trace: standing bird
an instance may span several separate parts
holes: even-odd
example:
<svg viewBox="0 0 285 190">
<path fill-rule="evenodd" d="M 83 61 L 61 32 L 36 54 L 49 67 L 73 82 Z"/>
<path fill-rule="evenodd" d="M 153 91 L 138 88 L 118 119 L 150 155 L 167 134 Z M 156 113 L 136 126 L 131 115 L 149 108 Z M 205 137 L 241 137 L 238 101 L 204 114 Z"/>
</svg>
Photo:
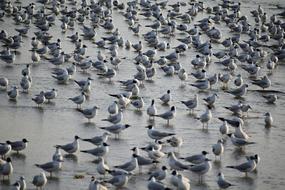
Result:
<svg viewBox="0 0 285 190">
<path fill-rule="evenodd" d="M 76 153 L 79 149 L 79 143 L 78 139 L 80 139 L 77 135 L 74 137 L 74 141 L 71 143 L 70 143 L 63 145 L 57 145 L 54 147 L 59 148 L 70 154 Z"/>
<path fill-rule="evenodd" d="M 198 118 L 203 125 L 203 130 L 205 127 L 205 122 L 208 129 L 208 124 L 209 122 L 212 118 L 211 108 L 208 106 L 207 105 L 206 111 L 202 114 L 201 114 L 199 118 Z"/>
<path fill-rule="evenodd" d="M 193 113 L 195 108 L 198 106 L 198 96 L 199 95 L 195 94 L 194 98 L 187 101 L 181 101 L 181 103 L 182 103 L 189 109 L 191 113 Z"/>
<path fill-rule="evenodd" d="M 38 107 L 45 102 L 46 98 L 45 100 L 45 95 L 44 91 L 41 91 L 40 94 L 39 94 L 32 98 L 32 100 L 36 103 Z"/>
<path fill-rule="evenodd" d="M 90 120 L 96 116 L 96 112 L 98 108 L 99 109 L 97 106 L 93 106 L 92 108 L 83 109 L 82 111 L 80 108 L 79 112 L 81 112 L 88 120 L 89 123 L 90 121 Z"/>
<path fill-rule="evenodd" d="M 1 91 L 3 89 L 7 90 L 9 82 L 9 80 L 7 78 L 3 77 L 1 77 L 0 80 L 0 85 Z"/>
<path fill-rule="evenodd" d="M 150 125 L 145 128 L 149 128 L 148 129 L 147 133 L 150 138 L 156 140 L 160 140 L 166 137 L 175 135 L 175 133 L 169 133 L 160 131 L 153 129 L 153 126 L 151 125 Z"/>
<path fill-rule="evenodd" d="M 218 176 L 217 183 L 220 189 L 227 189 L 228 187 L 235 186 L 226 180 L 225 179 L 224 174 L 220 172 L 219 174 L 218 172 Z"/>
<path fill-rule="evenodd" d="M 35 187 L 36 185 L 36 188 L 40 188 L 41 189 L 45 186 L 47 182 L 47 178 L 44 172 L 41 172 L 40 174 L 33 177 L 33 181 L 32 182 Z"/>
<path fill-rule="evenodd" d="M 11 142 L 11 146 L 12 150 L 17 152 L 18 153 L 23 150 L 26 149 L 29 141 L 28 140 L 24 138 L 24 139 L 21 140 L 23 141 L 17 141 Z"/>
<path fill-rule="evenodd" d="M 86 96 L 84 92 L 81 92 L 81 94 L 72 98 L 69 98 L 69 100 L 70 100 L 76 104 L 77 104 L 77 108 L 80 107 L 81 109 L 81 104 L 83 104 L 85 102 L 86 98 Z"/>
<path fill-rule="evenodd" d="M 264 115 L 265 116 L 264 120 L 265 124 L 265 127 L 271 127 L 273 122 L 273 119 L 270 112 L 266 112 Z"/>
<path fill-rule="evenodd" d="M 219 139 L 216 144 L 212 145 L 212 152 L 214 153 L 215 157 L 216 160 L 216 156 L 220 156 L 220 161 L 221 159 L 221 155 L 222 155 L 224 151 L 223 140 L 221 139 Z"/>
<path fill-rule="evenodd" d="M 254 171 L 256 167 L 256 158 L 254 157 L 248 157 L 246 162 L 239 165 L 231 166 L 226 166 L 226 168 L 236 169 L 237 170 L 241 172 L 245 173 L 246 177 L 247 175 L 247 173 L 250 172 Z"/>
<path fill-rule="evenodd" d="M 57 96 L 57 90 L 53 88 L 51 91 L 48 91 L 44 93 L 45 98 L 49 101 L 47 102 L 50 102 L 50 100 L 55 99 Z"/>
<path fill-rule="evenodd" d="M 210 162 L 211 160 L 207 158 L 205 158 L 204 162 L 201 163 L 196 165 L 191 165 L 189 168 L 189 170 L 199 175 L 199 182 L 202 182 L 202 176 L 211 170 L 212 167 Z"/>
<path fill-rule="evenodd" d="M 9 98 L 9 99 L 14 100 L 16 100 L 19 94 L 18 89 L 18 87 L 14 86 L 13 85 L 12 89 L 7 92 L 7 94 Z"/>
<path fill-rule="evenodd" d="M 156 113 L 157 115 L 157 110 L 155 105 L 155 101 L 156 100 L 152 99 L 151 104 L 147 109 L 147 113 L 149 116 L 150 119 L 152 117 L 154 120 Z"/>
<path fill-rule="evenodd" d="M 56 172 L 60 170 L 61 169 L 63 160 L 56 160 L 42 164 L 36 164 L 34 165 L 44 170 L 45 171 L 50 173 L 50 176 L 52 176 L 52 172 Z"/>
<path fill-rule="evenodd" d="M 170 93 L 170 90 L 167 90 L 167 93 L 163 95 L 159 98 L 163 103 L 164 104 L 168 104 L 170 101 L 172 97 Z"/>
<path fill-rule="evenodd" d="M 159 117 L 163 119 L 167 120 L 167 125 L 169 125 L 169 120 L 173 119 L 174 118 L 176 114 L 176 110 L 175 106 L 172 106 L 170 110 L 160 114 L 157 114 L 154 116 Z"/>
<path fill-rule="evenodd" d="M 5 160 L 7 161 L 0 159 L 0 175 L 4 176 L 3 177 L 3 181 L 5 177 L 5 176 L 9 176 L 8 177 L 9 180 L 11 173 L 12 175 L 13 171 L 12 161 L 10 157 L 9 157 Z"/>
</svg>

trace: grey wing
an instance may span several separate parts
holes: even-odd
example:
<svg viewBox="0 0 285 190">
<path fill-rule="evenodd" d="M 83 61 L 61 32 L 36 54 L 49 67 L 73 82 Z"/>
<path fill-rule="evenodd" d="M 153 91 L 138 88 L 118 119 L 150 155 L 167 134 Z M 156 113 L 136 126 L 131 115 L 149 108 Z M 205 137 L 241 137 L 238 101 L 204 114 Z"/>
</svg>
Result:
<svg viewBox="0 0 285 190">
<path fill-rule="evenodd" d="M 119 168 L 123 168 L 121 169 L 128 168 L 129 167 L 131 163 L 129 162 L 125 162 L 127 163 L 117 166 Z"/>
<path fill-rule="evenodd" d="M 152 133 L 153 137 L 154 136 L 162 137 L 166 135 L 165 134 L 161 132 L 153 130 Z"/>
<path fill-rule="evenodd" d="M 148 165 L 153 163 L 154 162 L 150 159 L 145 158 L 141 156 L 138 156 L 137 158 L 139 166 L 140 165 Z"/>
<path fill-rule="evenodd" d="M 206 169 L 206 166 L 203 164 L 199 164 L 201 165 L 195 165 L 190 167 L 190 170 L 194 172 L 198 172 L 202 171 Z"/>
<path fill-rule="evenodd" d="M 237 166 L 234 167 L 237 169 L 243 171 L 249 168 L 250 166 L 250 164 L 246 162 L 246 163 L 241 164 Z"/>
<path fill-rule="evenodd" d="M 22 141 L 15 141 L 17 142 L 12 142 L 11 144 L 12 148 L 19 147 L 23 146 L 22 145 Z"/>
<path fill-rule="evenodd" d="M 175 163 L 179 168 L 186 169 L 190 168 L 186 165 L 178 161 Z"/>
<path fill-rule="evenodd" d="M 60 144 L 60 148 L 66 151 L 68 151 L 72 149 L 73 149 L 73 144 L 69 143 L 71 144 L 61 145 Z"/>
<path fill-rule="evenodd" d="M 113 183 L 118 183 L 120 181 L 118 176 L 114 176 L 113 178 L 108 181 L 108 183 L 115 184 Z"/>
<path fill-rule="evenodd" d="M 53 168 L 53 162 L 49 162 L 41 165 L 39 165 L 40 168 L 45 169 Z"/>
</svg>

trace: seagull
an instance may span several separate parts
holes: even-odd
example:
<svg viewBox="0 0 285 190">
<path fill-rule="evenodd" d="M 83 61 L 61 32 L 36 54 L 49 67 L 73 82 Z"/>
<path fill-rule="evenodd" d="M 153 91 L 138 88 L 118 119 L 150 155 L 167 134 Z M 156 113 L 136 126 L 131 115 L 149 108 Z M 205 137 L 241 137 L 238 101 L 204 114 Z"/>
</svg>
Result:
<svg viewBox="0 0 285 190">
<path fill-rule="evenodd" d="M 108 78 L 110 82 L 112 78 L 116 76 L 116 71 L 114 69 L 110 68 L 108 68 L 108 70 L 106 72 L 102 73 L 98 73 L 97 75 L 104 78 Z"/>
<path fill-rule="evenodd" d="M 7 90 L 9 82 L 9 80 L 5 77 L 1 77 L 0 80 L 0 88 L 3 89 Z"/>
<path fill-rule="evenodd" d="M 109 180 L 104 181 L 104 182 L 109 183 L 116 187 L 117 188 L 123 187 L 124 186 L 128 183 L 129 177 L 130 174 L 125 172 L 120 172 L 120 174 L 118 175 L 114 175 L 113 178 L 112 178 Z"/>
<path fill-rule="evenodd" d="M 57 145 L 54 147 L 59 148 L 70 154 L 76 153 L 79 149 L 79 144 L 78 139 L 80 139 L 77 135 L 74 137 L 74 141 L 71 143 L 70 143 L 63 145 Z"/>
<path fill-rule="evenodd" d="M 264 76 L 260 79 L 259 80 L 255 80 L 251 83 L 260 87 L 264 90 L 265 88 L 269 88 L 271 86 L 271 82 L 269 78 L 268 79 L 267 75 Z"/>
<path fill-rule="evenodd" d="M 45 95 L 44 91 L 41 91 L 40 94 L 39 94 L 32 98 L 32 100 L 36 103 L 38 107 L 45 102 L 46 98 L 45 100 Z"/>
<path fill-rule="evenodd" d="M 57 79 L 57 80 L 59 84 L 66 84 L 69 79 L 70 79 L 70 75 L 69 74 L 68 69 L 62 69 L 60 73 L 53 73 L 52 77 L 56 79 Z"/>
<path fill-rule="evenodd" d="M 33 182 L 32 180 L 33 185 L 37 186 L 36 187 L 36 188 L 40 188 L 41 189 L 45 186 L 47 182 L 47 178 L 44 172 L 41 172 L 40 174 L 33 177 Z"/>
<path fill-rule="evenodd" d="M 225 179 L 224 174 L 220 172 L 219 171 L 218 176 L 217 183 L 220 189 L 227 189 L 228 187 L 235 186 L 226 180 Z"/>
<path fill-rule="evenodd" d="M 118 103 L 119 102 L 115 101 L 110 105 L 108 106 L 108 110 L 109 114 L 114 115 L 114 114 L 118 114 L 119 108 L 118 107 Z"/>
<path fill-rule="evenodd" d="M 156 100 L 152 99 L 151 104 L 147 109 L 147 113 L 151 119 L 152 116 L 153 118 L 154 120 L 156 113 L 157 115 L 157 110 L 155 105 L 155 101 Z"/>
<path fill-rule="evenodd" d="M 156 140 L 160 140 L 166 137 L 172 136 L 176 134 L 174 133 L 172 133 L 164 132 L 153 129 L 153 126 L 151 125 L 150 125 L 145 128 L 149 128 L 148 129 L 147 133 L 150 138 Z"/>
<path fill-rule="evenodd" d="M 189 168 L 189 170 L 199 175 L 199 180 L 201 183 L 202 179 L 202 175 L 203 175 L 210 171 L 212 167 L 210 162 L 211 160 L 207 158 L 205 158 L 204 162 L 201 163 L 196 165 L 191 165 Z"/>
<path fill-rule="evenodd" d="M 56 150 L 54 154 L 53 155 L 52 160 L 55 161 L 59 160 L 62 161 L 63 159 L 63 157 L 59 148 L 60 147 L 56 147 Z"/>
<path fill-rule="evenodd" d="M 93 144 L 97 146 L 99 146 L 103 144 L 104 142 L 106 143 L 110 134 L 109 132 L 104 132 L 102 135 L 93 137 L 94 138 L 90 138 L 82 139 L 81 137 L 81 140 L 92 143 Z"/>
<path fill-rule="evenodd" d="M 7 92 L 9 99 L 14 100 L 16 100 L 19 94 L 18 89 L 16 86 L 13 86 L 12 89 Z"/>
<path fill-rule="evenodd" d="M 111 115 L 107 118 L 106 119 L 102 119 L 102 121 L 107 121 L 114 124 L 117 124 L 121 122 L 123 118 L 123 114 L 121 109 L 116 115 Z"/>
<path fill-rule="evenodd" d="M 173 119 L 174 118 L 176 114 L 176 110 L 175 106 L 172 106 L 170 110 L 160 114 L 157 114 L 154 116 L 159 117 L 163 119 L 167 120 L 167 124 L 169 125 L 169 120 Z"/>
<path fill-rule="evenodd" d="M 19 190 L 26 190 L 27 186 L 26 184 L 25 177 L 24 176 L 20 176 L 19 180 L 17 180 L 17 182 L 19 185 Z"/>
<path fill-rule="evenodd" d="M 198 105 L 198 96 L 199 95 L 195 94 L 194 98 L 187 101 L 181 101 L 181 103 L 183 103 L 191 112 L 192 114 L 194 111 L 194 110 Z"/>
<path fill-rule="evenodd" d="M 138 155 L 140 154 L 139 151 L 138 147 L 134 147 L 131 149 L 133 152 L 137 157 L 136 156 L 138 163 L 139 169 L 140 171 L 142 166 L 151 165 L 155 163 L 159 163 L 157 161 L 143 157 L 144 156 Z"/>
<path fill-rule="evenodd" d="M 224 124 L 220 125 L 219 130 L 222 135 L 227 135 L 229 132 L 229 127 L 227 123 L 227 121 L 223 121 L 223 123 Z"/>
<path fill-rule="evenodd" d="M 6 155 L 9 154 L 12 149 L 11 142 L 10 141 L 6 141 L 6 143 L 1 143 L 0 146 L 0 156 L 2 156 L 2 158 L 5 158 Z"/>
<path fill-rule="evenodd" d="M 201 154 L 197 154 L 187 157 L 183 157 L 179 158 L 182 159 L 186 161 L 190 162 L 194 164 L 199 164 L 203 162 L 204 162 L 205 158 L 206 160 L 206 155 L 209 153 L 205 151 L 202 151 Z"/>
<path fill-rule="evenodd" d="M 25 74 L 24 74 L 20 82 L 20 86 L 21 86 L 24 92 L 28 92 L 28 91 L 31 87 L 32 83 L 30 79 L 30 77 Z"/>
<path fill-rule="evenodd" d="M 183 139 L 180 137 L 173 136 L 173 138 L 172 136 L 169 140 L 168 138 L 166 142 L 170 144 L 172 147 L 176 147 L 180 148 L 181 147 L 183 143 Z"/>
<path fill-rule="evenodd" d="M 245 139 L 235 137 L 232 133 L 229 133 L 228 135 L 231 139 L 233 145 L 241 148 L 244 146 L 248 145 L 255 144 L 255 142 L 251 142 Z"/>
<path fill-rule="evenodd" d="M 212 145 L 212 151 L 214 154 L 216 159 L 216 156 L 220 156 L 220 161 L 221 159 L 221 155 L 222 155 L 224 151 L 223 140 L 221 139 L 219 139 L 216 144 Z"/>
<path fill-rule="evenodd" d="M 18 141 L 10 142 L 12 150 L 17 152 L 18 153 L 23 150 L 26 149 L 29 141 L 28 140 L 24 138 L 24 139 L 21 140 L 23 141 Z"/>
<path fill-rule="evenodd" d="M 167 175 L 167 168 L 166 166 L 162 166 L 161 168 L 154 171 L 147 173 L 150 174 L 150 177 L 154 177 L 155 179 L 160 181 L 165 179 Z"/>
<path fill-rule="evenodd" d="M 265 117 L 264 119 L 265 123 L 266 128 L 267 127 L 271 127 L 273 122 L 273 119 L 270 112 L 266 112 L 264 115 Z"/>
<path fill-rule="evenodd" d="M 131 103 L 133 106 L 139 110 L 144 107 L 144 102 L 142 97 L 139 97 L 135 100 L 131 101 Z"/>
<path fill-rule="evenodd" d="M 110 169 L 109 167 L 105 162 L 104 158 L 103 157 L 99 157 L 98 161 L 100 162 L 98 163 L 96 169 L 99 174 L 104 175 L 108 172 L 106 171 Z"/>
<path fill-rule="evenodd" d="M 212 94 L 211 96 L 207 96 L 209 97 L 203 99 L 207 104 L 208 106 L 213 107 L 215 102 L 216 102 L 216 98 L 218 98 L 218 97 L 217 93 Z"/>
<path fill-rule="evenodd" d="M 205 122 L 207 126 L 208 129 L 208 124 L 209 122 L 212 118 L 212 114 L 211 110 L 209 106 L 207 106 L 206 111 L 202 114 L 201 114 L 199 118 L 196 118 L 200 120 L 200 121 L 203 125 L 203 130 L 205 126 Z"/>
<path fill-rule="evenodd" d="M 57 96 L 57 90 L 53 88 L 53 89 L 44 93 L 45 100 L 46 99 L 47 99 L 49 103 L 51 101 L 49 100 L 55 99 Z"/>
<path fill-rule="evenodd" d="M 115 139 L 117 135 L 118 139 L 120 134 L 123 130 L 124 130 L 130 127 L 132 125 L 126 124 L 117 124 L 107 127 L 100 127 L 100 129 L 102 129 L 114 134 L 115 134 Z"/>
<path fill-rule="evenodd" d="M 86 150 L 82 150 L 79 152 L 87 153 L 97 157 L 102 157 L 106 155 L 109 151 L 109 145 L 107 143 L 103 143 L 102 145 L 93 149 Z"/>
<path fill-rule="evenodd" d="M 226 168 L 230 168 L 235 169 L 241 172 L 245 173 L 246 177 L 248 172 L 253 172 L 251 171 L 255 170 L 257 162 L 256 164 L 256 160 L 255 157 L 249 157 L 246 162 L 239 165 L 231 166 L 226 166 Z"/>
<path fill-rule="evenodd" d="M 231 90 L 225 92 L 227 92 L 233 95 L 238 98 L 240 98 L 246 94 L 247 92 L 248 85 L 247 84 L 243 84 L 241 87 Z"/>
<path fill-rule="evenodd" d="M 76 105 L 77 103 L 77 109 L 79 105 L 81 109 L 81 104 L 85 102 L 86 98 L 86 96 L 84 92 L 81 92 L 81 94 L 72 98 L 69 98 L 69 100 L 73 101 Z"/>
<path fill-rule="evenodd" d="M 164 104 L 168 104 L 170 102 L 171 98 L 170 90 L 167 90 L 167 93 L 163 95 L 159 98 L 163 103 Z"/>
<path fill-rule="evenodd" d="M 170 188 L 167 188 L 164 184 L 160 182 L 156 182 L 156 178 L 153 176 L 152 175 L 149 179 L 149 181 L 147 185 L 148 190 L 170 190 Z"/>
<path fill-rule="evenodd" d="M 129 161 L 121 165 L 113 166 L 116 168 L 122 169 L 129 172 L 135 171 L 138 167 L 138 163 L 137 156 L 138 155 L 134 154 L 132 155 L 132 159 Z"/>
<path fill-rule="evenodd" d="M 74 81 L 81 89 L 85 89 L 83 88 L 86 87 L 88 84 L 89 82 L 91 85 L 91 82 L 93 79 L 89 77 L 88 76 L 87 80 L 83 80 L 77 81 L 79 80 L 74 80 Z"/>
<path fill-rule="evenodd" d="M 179 170 L 177 171 L 185 170 L 189 169 L 189 166 L 184 164 L 177 160 L 177 159 L 174 153 L 173 152 L 169 152 L 168 155 L 168 163 L 171 169 L 174 170 Z"/>
<path fill-rule="evenodd" d="M 55 161 L 44 163 L 46 164 L 36 164 L 34 165 L 50 173 L 50 176 L 52 176 L 52 172 L 55 172 L 60 170 L 61 169 L 63 160 L 53 160 Z"/>
<path fill-rule="evenodd" d="M 99 181 L 94 178 L 96 177 L 92 176 L 91 179 L 90 184 L 89 182 L 88 190 L 99 190 L 97 189 L 103 190 L 107 190 L 107 188 L 105 186 L 101 185 Z"/>
<path fill-rule="evenodd" d="M 277 99 L 278 99 L 277 95 L 273 94 L 268 94 L 270 95 L 262 95 L 262 97 L 266 99 L 268 103 L 273 104 L 274 104 Z"/>
<path fill-rule="evenodd" d="M 80 108 L 79 112 L 81 112 L 88 120 L 89 123 L 90 121 L 90 120 L 96 116 L 96 112 L 98 108 L 99 109 L 97 106 L 93 106 L 92 108 L 83 109 L 82 111 Z"/>
<path fill-rule="evenodd" d="M 200 90 L 208 90 L 210 88 L 210 84 L 209 80 L 205 80 L 201 81 L 197 81 L 195 84 L 190 84 L 190 85 L 195 87 L 199 89 Z"/>
<path fill-rule="evenodd" d="M 10 157 L 9 157 L 5 160 L 7 161 L 0 159 L 0 175 L 4 176 L 3 177 L 3 181 L 5 177 L 5 176 L 9 176 L 8 177 L 9 180 L 11 173 L 12 175 L 13 171 L 12 161 Z"/>
</svg>

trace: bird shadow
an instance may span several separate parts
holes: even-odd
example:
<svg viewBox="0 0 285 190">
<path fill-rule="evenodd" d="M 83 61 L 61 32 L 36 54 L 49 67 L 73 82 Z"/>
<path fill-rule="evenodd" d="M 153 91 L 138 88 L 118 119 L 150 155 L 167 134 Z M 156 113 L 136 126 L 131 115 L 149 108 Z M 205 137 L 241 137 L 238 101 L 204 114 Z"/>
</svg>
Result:
<svg viewBox="0 0 285 190">
<path fill-rule="evenodd" d="M 9 186 L 11 183 L 10 177 L 9 179 L 5 178 L 4 180 L 1 176 L 0 183 L 0 184 Z"/>
<path fill-rule="evenodd" d="M 26 158 L 26 155 L 21 153 L 14 152 L 9 155 L 14 159 L 23 160 L 27 159 Z"/>
<path fill-rule="evenodd" d="M 78 156 L 73 154 L 67 154 L 63 156 L 66 160 L 76 162 L 78 162 Z"/>
<path fill-rule="evenodd" d="M 84 122 L 83 125 L 85 127 L 94 127 L 95 129 L 96 125 L 94 122 Z"/>
<path fill-rule="evenodd" d="M 143 114 L 142 110 L 134 110 L 134 113 L 139 116 L 142 116 Z"/>
<path fill-rule="evenodd" d="M 174 125 L 172 124 L 166 124 L 168 123 L 161 125 L 165 128 L 174 128 Z"/>
</svg>

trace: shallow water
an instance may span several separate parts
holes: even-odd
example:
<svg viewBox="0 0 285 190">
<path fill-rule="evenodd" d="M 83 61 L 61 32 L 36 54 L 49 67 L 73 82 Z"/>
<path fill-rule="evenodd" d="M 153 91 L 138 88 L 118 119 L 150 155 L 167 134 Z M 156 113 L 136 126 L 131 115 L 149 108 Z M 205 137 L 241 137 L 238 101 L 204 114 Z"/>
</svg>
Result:
<svg viewBox="0 0 285 190">
<path fill-rule="evenodd" d="M 116 93 L 123 91 L 117 81 L 132 78 L 136 71 L 133 59 L 136 55 L 133 51 L 119 48 L 119 57 L 127 57 L 119 67 L 117 75 L 111 83 L 96 76 L 96 71 L 88 71 L 88 73 L 77 72 L 74 79 L 84 79 L 90 76 L 95 79 L 92 84 L 92 90 L 90 98 L 83 104 L 83 108 L 95 105 L 101 108 L 91 124 L 76 110 L 76 106 L 68 98 L 79 94 L 79 89 L 71 80 L 68 85 L 59 85 L 51 76 L 53 65 L 45 61 L 32 67 L 33 84 L 29 94 L 21 93 L 17 102 L 9 101 L 4 91 L 0 92 L 0 120 L 1 126 L 0 141 L 13 140 L 19 140 L 25 137 L 30 141 L 28 148 L 19 155 L 12 153 L 14 172 L 10 181 L 0 182 L 0 189 L 9 189 L 8 185 L 13 183 L 19 176 L 24 175 L 28 183 L 28 189 L 34 188 L 30 182 L 33 176 L 41 172 L 34 164 L 50 161 L 53 153 L 55 144 L 64 144 L 72 141 L 75 134 L 84 138 L 100 135 L 103 131 L 98 127 L 109 126 L 109 123 L 100 120 L 107 117 L 107 107 L 114 99 L 107 94 Z M 182 173 L 190 178 L 192 189 L 201 189 L 205 190 L 218 189 L 215 181 L 217 172 L 223 171 L 227 179 L 238 186 L 230 188 L 235 189 L 251 190 L 284 189 L 285 181 L 285 149 L 282 143 L 285 136 L 284 121 L 285 105 L 285 97 L 283 93 L 278 94 L 279 98 L 277 104 L 271 105 L 266 103 L 260 92 L 256 91 L 258 87 L 250 85 L 249 91 L 243 100 L 251 104 L 253 108 L 245 122 L 244 128 L 251 136 L 250 140 L 258 144 L 247 146 L 245 152 L 241 152 L 234 148 L 229 139 L 225 145 L 225 152 L 222 158 L 222 162 L 213 162 L 213 169 L 206 175 L 204 184 L 197 184 L 198 177 L 187 171 Z M 152 98 L 156 99 L 156 104 L 160 114 L 170 107 L 161 105 L 158 98 L 169 89 L 171 89 L 173 98 L 171 105 L 177 106 L 177 114 L 175 119 L 170 121 L 170 126 L 165 125 L 165 121 L 157 118 L 154 124 L 159 129 L 176 133 L 184 138 L 184 143 L 180 150 L 179 154 L 183 156 L 195 154 L 203 150 L 211 151 L 211 146 L 220 138 L 219 131 L 220 122 L 217 118 L 221 116 L 226 117 L 232 116 L 222 106 L 228 106 L 237 102 L 232 96 L 220 90 L 220 84 L 214 86 L 213 90 L 207 93 L 199 93 L 199 106 L 195 112 L 197 116 L 204 112 L 205 107 L 202 99 L 214 92 L 218 93 L 219 97 L 213 110 L 213 117 L 207 131 L 203 130 L 200 122 L 191 115 L 180 102 L 193 97 L 197 90 L 188 85 L 181 87 L 178 76 L 166 77 L 156 64 L 157 74 L 152 82 L 146 81 L 140 92 L 146 104 L 142 111 L 137 111 L 130 105 L 124 112 L 123 123 L 130 123 L 132 127 L 124 131 L 120 140 L 109 139 L 110 151 L 105 158 L 111 167 L 130 159 L 132 153 L 129 149 L 135 146 L 143 146 L 150 140 L 144 127 L 150 123 L 145 111 Z M 50 190 L 63 189 L 87 189 L 91 175 L 96 175 L 96 164 L 92 162 L 95 157 L 79 153 L 74 156 L 67 156 L 63 165 L 63 169 L 51 179 L 49 179 L 45 189 Z M 13 67 L 6 67 L 5 63 L 1 62 L 0 67 L 0 77 L 5 76 L 10 80 L 10 84 L 19 85 L 21 78 L 20 73 L 25 64 L 30 62 L 30 38 L 36 30 L 33 26 L 29 32 L 29 38 L 23 38 L 24 43 Z M 258 153 L 261 159 L 256 172 L 252 173 L 246 179 L 241 173 L 225 168 L 226 165 L 232 165 L 244 162 L 244 155 L 250 155 Z M 113 10 L 113 18 L 115 25 L 119 30 L 124 39 L 136 43 L 142 37 L 134 36 L 127 26 L 121 13 Z M 58 89 L 58 96 L 56 100 L 39 108 L 30 99 L 42 90 L 48 90 L 53 88 Z M 251 10 L 257 8 L 257 4 L 261 4 L 265 11 L 270 15 L 281 11 L 269 2 L 263 0 L 259 1 L 242 1 L 242 14 L 247 14 Z M 284 76 L 285 68 L 283 60 L 271 76 L 272 85 L 271 90 L 285 91 L 285 83 Z M 83 26 L 77 26 L 74 31 L 67 31 L 64 35 L 58 28 L 60 22 L 56 22 L 58 26 L 53 26 L 50 32 L 54 35 L 53 42 L 58 38 L 62 39 L 63 48 L 66 53 L 71 53 L 74 47 L 72 43 L 65 39 L 65 36 L 72 34 Z M 143 174 L 132 177 L 125 189 L 146 189 L 148 177 L 147 173 L 150 167 L 143 168 Z M 189 74 L 193 71 L 189 62 L 197 54 L 192 48 L 183 56 L 179 60 Z M 270 111 L 274 119 L 274 126 L 269 129 L 264 128 L 263 113 Z M 1 28 L 5 27 L 10 35 L 15 34 L 14 25 L 11 18 L 5 18 L 5 22 L 0 22 Z M 88 41 L 83 41 L 88 47 L 87 54 L 95 59 L 97 55 L 98 48 Z M 218 72 L 224 72 L 220 66 L 213 63 L 207 70 L 209 77 Z M 96 40 L 108 35 L 100 27 L 97 31 Z M 81 149 L 86 149 L 94 147 L 88 143 L 80 142 Z M 198 16 L 189 26 L 193 27 L 194 22 L 208 15 L 204 13 Z M 239 68 L 236 73 L 241 73 L 246 82 L 248 75 Z M 170 39 L 171 47 L 174 47 L 180 43 L 174 39 Z M 166 55 L 173 50 L 158 52 L 157 58 L 161 55 Z M 84 179 L 74 179 L 75 174 L 84 174 Z M 214 45 L 214 52 L 224 48 L 220 45 Z M 224 26 L 222 32 L 224 36 L 228 36 L 228 31 Z M 267 73 L 265 64 L 261 71 L 260 75 Z M 150 22 L 147 20 L 141 19 L 142 26 Z M 209 5 L 214 5 L 218 1 L 209 1 Z M 171 147 L 165 147 L 164 151 L 172 151 Z M 188 83 L 194 82 L 193 77 L 189 77 Z M 283 3 L 274 0 L 273 4 Z M 101 49 L 109 58 L 108 52 Z M 142 28 L 142 34 L 148 29 Z M 214 160 L 212 153 L 209 157 Z M 143 50 L 147 50 L 146 43 Z M 65 63 L 64 67 L 71 63 Z M 184 35 L 178 34 L 181 38 Z"/>
</svg>

